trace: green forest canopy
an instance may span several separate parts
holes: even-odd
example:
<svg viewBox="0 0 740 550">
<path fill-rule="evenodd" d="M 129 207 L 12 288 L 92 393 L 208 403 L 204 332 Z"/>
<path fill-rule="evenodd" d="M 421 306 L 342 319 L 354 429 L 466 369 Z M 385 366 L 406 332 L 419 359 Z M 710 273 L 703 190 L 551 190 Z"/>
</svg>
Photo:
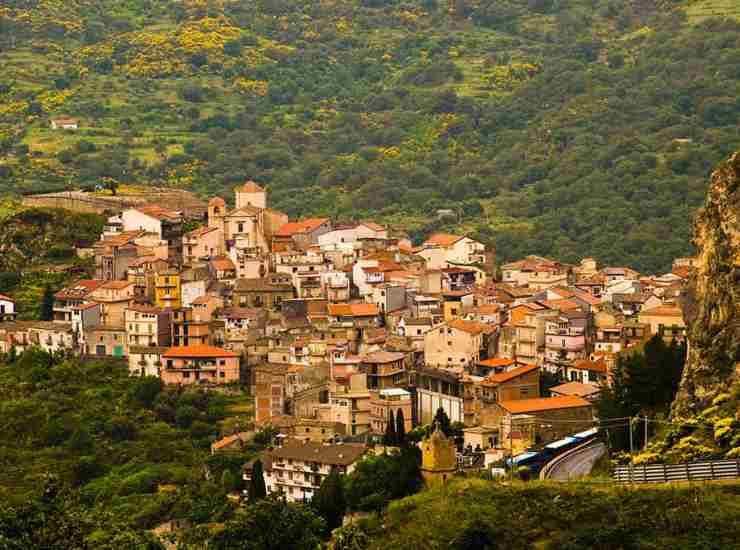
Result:
<svg viewBox="0 0 740 550">
<path fill-rule="evenodd" d="M 690 253 L 690 216 L 703 199 L 709 170 L 740 144 L 737 127 L 740 112 L 740 28 L 735 18 L 707 18 L 727 11 L 721 2 L 590 0 L 510 0 L 499 2 L 416 0 L 375 0 L 316 2 L 309 0 L 103 0 L 13 0 L 0 9 L 0 192 L 18 193 L 113 181 L 188 187 L 206 196 L 218 193 L 230 198 L 231 187 L 251 177 L 268 186 L 271 204 L 295 217 L 320 214 L 346 220 L 373 217 L 418 239 L 439 229 L 465 231 L 495 245 L 501 261 L 535 252 L 570 262 L 591 254 L 603 263 L 627 264 L 648 272 L 668 269 L 672 258 Z M 79 118 L 81 130 L 51 131 L 48 119 L 61 116 Z M 439 219 L 439 209 L 452 209 L 455 216 Z"/>
</svg>

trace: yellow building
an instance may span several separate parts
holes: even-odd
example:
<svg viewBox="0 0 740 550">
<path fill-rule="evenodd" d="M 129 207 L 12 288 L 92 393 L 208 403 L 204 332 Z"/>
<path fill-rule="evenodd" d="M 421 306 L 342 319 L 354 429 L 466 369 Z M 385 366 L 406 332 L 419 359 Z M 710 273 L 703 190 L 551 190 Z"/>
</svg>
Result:
<svg viewBox="0 0 740 550">
<path fill-rule="evenodd" d="M 422 460 L 421 473 L 427 485 L 444 483 L 454 475 L 457 466 L 456 447 L 454 440 L 448 439 L 440 429 L 435 424 L 435 430 L 430 438 L 421 442 Z"/>
<path fill-rule="evenodd" d="M 180 275 L 177 271 L 169 270 L 156 275 L 155 284 L 155 302 L 156 306 L 164 308 L 177 308 L 181 307 L 181 284 Z"/>
</svg>

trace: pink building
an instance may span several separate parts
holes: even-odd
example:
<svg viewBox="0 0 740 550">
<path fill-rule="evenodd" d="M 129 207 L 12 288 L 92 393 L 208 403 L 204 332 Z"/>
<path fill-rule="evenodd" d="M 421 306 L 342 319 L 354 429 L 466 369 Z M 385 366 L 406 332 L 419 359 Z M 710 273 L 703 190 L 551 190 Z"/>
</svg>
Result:
<svg viewBox="0 0 740 550">
<path fill-rule="evenodd" d="M 205 260 L 220 255 L 222 248 L 221 244 L 223 237 L 223 233 L 218 227 L 199 227 L 183 236 L 183 260 L 185 264 L 189 265 L 200 260 Z"/>
<path fill-rule="evenodd" d="M 205 345 L 194 345 L 190 346 L 174 347 L 167 350 L 162 357 L 163 366 L 161 370 L 161 379 L 168 384 L 224 384 L 238 382 L 240 378 L 239 355 L 221 348 Z"/>
</svg>

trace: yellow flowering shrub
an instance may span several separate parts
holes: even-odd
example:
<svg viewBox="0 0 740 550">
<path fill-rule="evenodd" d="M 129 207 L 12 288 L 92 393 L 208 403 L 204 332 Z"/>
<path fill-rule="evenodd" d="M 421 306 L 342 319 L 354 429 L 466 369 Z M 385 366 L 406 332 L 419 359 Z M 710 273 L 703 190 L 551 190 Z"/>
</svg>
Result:
<svg viewBox="0 0 740 550">
<path fill-rule="evenodd" d="M 506 65 L 496 65 L 487 76 L 488 81 L 490 86 L 498 90 L 508 91 L 512 91 L 539 72 L 540 68 L 536 65 L 531 63 L 513 63 Z"/>
<path fill-rule="evenodd" d="M 67 89 L 65 90 L 49 90 L 42 92 L 37 98 L 37 100 L 42 106 L 45 112 L 51 112 L 60 106 L 64 104 L 67 99 L 73 94 L 72 90 Z"/>
<path fill-rule="evenodd" d="M 234 85 L 240 93 L 244 93 L 251 94 L 263 97 L 267 95 L 269 87 L 268 82 L 259 80 L 250 80 L 243 77 L 239 77 L 234 80 Z"/>
</svg>

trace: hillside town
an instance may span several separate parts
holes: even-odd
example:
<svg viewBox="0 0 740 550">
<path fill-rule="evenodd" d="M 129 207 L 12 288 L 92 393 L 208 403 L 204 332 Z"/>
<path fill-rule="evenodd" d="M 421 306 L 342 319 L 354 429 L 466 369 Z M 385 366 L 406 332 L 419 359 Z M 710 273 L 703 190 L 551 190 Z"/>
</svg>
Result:
<svg viewBox="0 0 740 550">
<path fill-rule="evenodd" d="M 50 353 L 68 353 L 90 358 L 107 357 L 127 361 L 131 376 L 154 376 L 171 386 L 245 388 L 254 399 L 254 430 L 270 425 L 280 432 L 280 444 L 262 456 L 268 492 L 280 490 L 291 500 L 308 499 L 334 467 L 349 473 L 369 442 L 380 440 L 390 427 L 406 431 L 431 423 L 440 410 L 462 429 L 463 439 L 456 447 L 435 429 L 423 448 L 422 472 L 427 479 L 446 478 L 468 454 L 485 465 L 595 426 L 594 402 L 610 380 L 617 357 L 657 334 L 668 343 L 685 338 L 686 327 L 679 301 L 692 268 L 692 259 L 676 259 L 671 273 L 647 276 L 625 266 L 600 266 L 590 257 L 573 266 L 535 255 L 498 266 L 494 251 L 466 235 L 434 234 L 418 246 L 370 220 L 340 225 L 325 217 L 292 221 L 283 213 L 270 208 L 266 190 L 250 180 L 236 189 L 233 209 L 220 196 L 209 200 L 205 219 L 193 220 L 160 204 L 130 208 L 110 217 L 99 240 L 86 252 L 94 258 L 95 279 L 82 279 L 54 294 L 53 321 L 16 320 L 14 300 L 0 295 L 0 353 L 18 353 L 34 345 Z M 238 450 L 245 442 L 239 431 L 213 443 L 213 453 Z M 244 477 L 249 481 L 251 464 L 245 465 Z"/>
</svg>

